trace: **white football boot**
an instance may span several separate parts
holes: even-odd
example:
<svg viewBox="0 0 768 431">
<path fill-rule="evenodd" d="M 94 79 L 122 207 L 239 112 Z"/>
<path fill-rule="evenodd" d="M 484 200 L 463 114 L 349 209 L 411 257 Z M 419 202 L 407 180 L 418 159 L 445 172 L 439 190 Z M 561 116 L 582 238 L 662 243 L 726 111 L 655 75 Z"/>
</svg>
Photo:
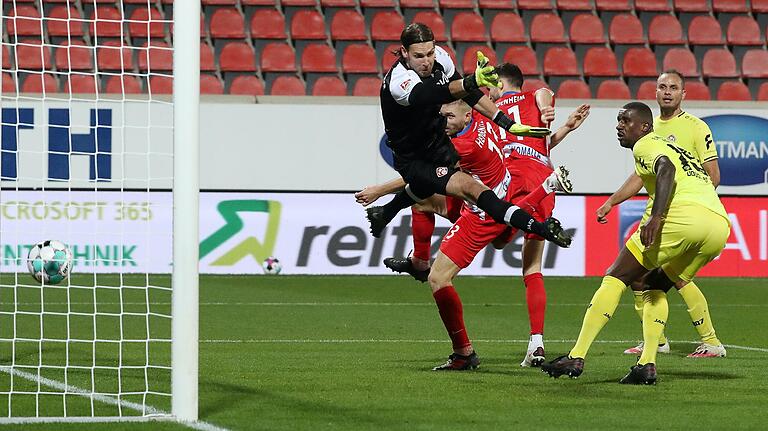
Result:
<svg viewBox="0 0 768 431">
<path fill-rule="evenodd" d="M 642 354 L 644 346 L 644 342 L 640 342 L 637 346 L 627 349 L 623 353 L 625 354 L 638 355 Z M 658 346 L 658 353 L 670 353 L 670 346 L 668 341 L 663 344 Z"/>
<path fill-rule="evenodd" d="M 686 356 L 689 358 L 703 358 L 726 357 L 727 352 L 725 348 L 722 344 L 718 345 L 713 345 L 705 343 L 701 343 L 695 350 L 696 351 Z"/>
</svg>

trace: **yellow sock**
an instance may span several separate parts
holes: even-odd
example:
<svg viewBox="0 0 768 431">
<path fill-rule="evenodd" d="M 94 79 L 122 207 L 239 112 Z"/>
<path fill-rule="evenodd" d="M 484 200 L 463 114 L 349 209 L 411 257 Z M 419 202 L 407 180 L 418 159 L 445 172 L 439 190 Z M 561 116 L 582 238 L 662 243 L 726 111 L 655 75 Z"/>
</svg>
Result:
<svg viewBox="0 0 768 431">
<path fill-rule="evenodd" d="M 656 345 L 664 329 L 668 315 L 668 304 L 665 292 L 658 290 L 649 290 L 643 292 L 644 307 L 643 320 L 643 328 L 644 348 L 640 358 L 638 364 L 643 365 L 656 362 L 657 349 Z"/>
<path fill-rule="evenodd" d="M 703 294 L 694 282 L 690 282 L 678 291 L 687 305 L 689 314 L 692 320 L 693 325 L 700 335 L 702 342 L 712 345 L 720 345 L 721 343 L 717 337 L 709 313 L 707 301 Z"/>
<path fill-rule="evenodd" d="M 600 288 L 596 291 L 589 305 L 584 317 L 582 327 L 578 338 L 573 348 L 570 352 L 570 357 L 584 358 L 594 340 L 603 327 L 612 316 L 620 300 L 621 295 L 627 286 L 619 279 L 609 276 L 605 276 L 602 281 Z"/>
<path fill-rule="evenodd" d="M 643 291 L 633 291 L 634 305 L 635 310 L 639 317 L 642 325 L 643 317 L 643 312 L 644 304 L 643 295 Z M 663 332 L 658 342 L 659 346 L 666 344 L 668 341 L 664 333 Z"/>
</svg>

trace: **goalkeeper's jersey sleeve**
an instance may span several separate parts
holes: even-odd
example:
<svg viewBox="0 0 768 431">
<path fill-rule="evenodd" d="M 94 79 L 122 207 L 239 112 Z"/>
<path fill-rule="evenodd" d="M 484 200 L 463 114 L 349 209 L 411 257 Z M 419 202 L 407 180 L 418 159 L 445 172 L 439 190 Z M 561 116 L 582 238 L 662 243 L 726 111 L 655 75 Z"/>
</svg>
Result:
<svg viewBox="0 0 768 431">
<path fill-rule="evenodd" d="M 701 163 L 691 152 L 668 141 L 652 131 L 637 141 L 633 149 L 636 173 L 642 180 L 649 197 L 644 218 L 648 216 L 652 207 L 655 196 L 656 174 L 656 163 L 660 157 L 665 156 L 675 165 L 675 186 L 671 200 L 670 207 L 678 205 L 695 204 L 702 206 L 728 219 L 727 214 L 706 171 L 702 168 Z"/>
<path fill-rule="evenodd" d="M 654 121 L 654 132 L 663 137 L 677 146 L 682 148 L 691 153 L 701 164 L 718 158 L 718 156 L 711 131 L 708 125 L 702 120 L 686 112 L 682 112 L 669 120 L 663 120 L 657 116 Z"/>
</svg>

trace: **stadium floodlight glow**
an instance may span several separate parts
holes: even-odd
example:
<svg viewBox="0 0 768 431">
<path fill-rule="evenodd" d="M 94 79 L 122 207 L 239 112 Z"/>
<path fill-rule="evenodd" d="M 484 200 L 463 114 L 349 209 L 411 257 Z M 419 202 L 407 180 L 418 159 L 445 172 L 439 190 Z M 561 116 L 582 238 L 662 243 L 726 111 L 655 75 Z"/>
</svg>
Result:
<svg viewBox="0 0 768 431">
<path fill-rule="evenodd" d="M 0 52 L 2 68 L 0 183 L 0 423 L 145 421 L 149 420 L 196 421 L 198 414 L 198 343 L 199 39 L 200 1 L 176 0 L 172 6 L 149 0 L 105 7 L 72 0 L 53 4 L 41 1 L 1 0 L 0 33 L 9 35 Z M 73 255 L 72 274 L 56 286 L 35 280 L 27 271 L 26 258 L 30 245 L 55 238 L 64 243 Z M 158 63 L 173 57 L 173 66 Z"/>
</svg>

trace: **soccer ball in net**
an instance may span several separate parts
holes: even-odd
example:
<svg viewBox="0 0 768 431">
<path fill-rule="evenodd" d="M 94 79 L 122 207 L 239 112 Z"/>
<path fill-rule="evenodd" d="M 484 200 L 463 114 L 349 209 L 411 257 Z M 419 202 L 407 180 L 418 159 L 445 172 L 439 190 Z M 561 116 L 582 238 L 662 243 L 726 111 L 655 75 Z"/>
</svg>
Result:
<svg viewBox="0 0 768 431">
<path fill-rule="evenodd" d="M 262 266 L 265 274 L 272 275 L 276 275 L 280 273 L 282 268 L 280 262 L 277 258 L 273 257 L 268 257 L 263 261 Z"/>
<path fill-rule="evenodd" d="M 72 254 L 69 248 L 60 241 L 52 240 L 46 240 L 36 244 L 30 249 L 27 262 L 29 273 L 39 282 L 46 284 L 59 284 L 67 278 L 71 270 L 72 264 Z"/>
</svg>

